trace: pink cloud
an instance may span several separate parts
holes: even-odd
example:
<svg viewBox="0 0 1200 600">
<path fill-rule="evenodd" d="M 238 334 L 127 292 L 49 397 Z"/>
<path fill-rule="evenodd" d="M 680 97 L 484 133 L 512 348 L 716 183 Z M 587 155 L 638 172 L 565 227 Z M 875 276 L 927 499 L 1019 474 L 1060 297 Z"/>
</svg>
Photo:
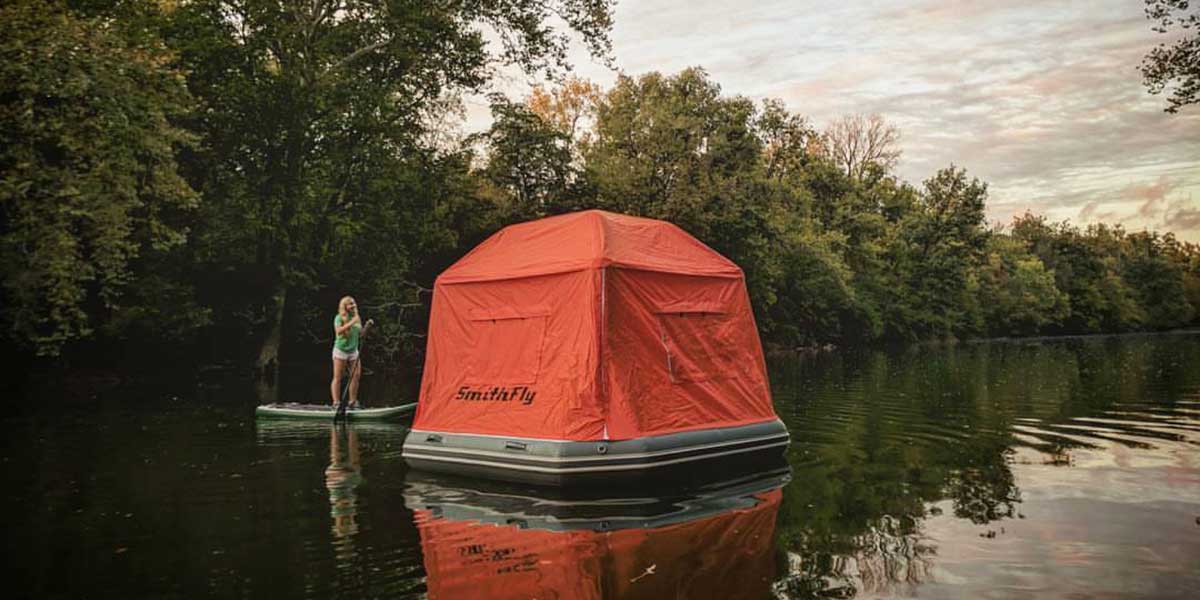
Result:
<svg viewBox="0 0 1200 600">
<path fill-rule="evenodd" d="M 1098 207 L 1097 201 L 1090 201 L 1078 212 L 1078 218 L 1082 221 L 1086 221 L 1093 216 Z"/>
<path fill-rule="evenodd" d="M 1165 210 L 1162 224 L 1164 229 L 1189 237 L 1195 237 L 1187 234 L 1195 234 L 1200 228 L 1200 210 L 1190 196 L 1185 197 L 1177 197 L 1171 200 Z"/>
<path fill-rule="evenodd" d="M 1148 219 L 1152 219 L 1162 214 L 1165 209 L 1166 198 L 1169 193 L 1178 187 L 1178 184 L 1165 175 L 1162 175 L 1154 183 L 1132 185 L 1125 188 L 1120 194 L 1124 198 L 1143 201 L 1137 210 L 1137 216 Z"/>
</svg>

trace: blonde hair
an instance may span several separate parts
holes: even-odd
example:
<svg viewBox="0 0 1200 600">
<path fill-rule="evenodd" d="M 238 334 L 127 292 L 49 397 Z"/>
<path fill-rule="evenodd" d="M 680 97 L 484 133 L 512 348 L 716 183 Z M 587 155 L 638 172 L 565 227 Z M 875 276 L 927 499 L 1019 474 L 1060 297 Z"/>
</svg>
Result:
<svg viewBox="0 0 1200 600">
<path fill-rule="evenodd" d="M 352 296 L 347 295 L 342 297 L 339 301 L 338 306 L 338 313 L 344 317 L 348 316 L 346 309 L 346 303 L 353 300 Z"/>
</svg>

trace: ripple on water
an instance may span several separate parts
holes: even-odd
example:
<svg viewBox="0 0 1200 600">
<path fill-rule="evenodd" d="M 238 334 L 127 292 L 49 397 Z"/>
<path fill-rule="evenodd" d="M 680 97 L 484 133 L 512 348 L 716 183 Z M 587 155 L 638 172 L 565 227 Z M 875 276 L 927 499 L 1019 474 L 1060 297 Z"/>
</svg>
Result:
<svg viewBox="0 0 1200 600">
<path fill-rule="evenodd" d="M 975 345 L 928 352 L 825 357 L 799 364 L 775 365 L 777 398 L 804 408 L 782 407 L 792 433 L 795 480 L 784 497 L 794 509 L 781 518 L 781 541 L 791 557 L 780 587 L 793 597 L 840 596 L 1004 597 L 1055 596 L 1189 597 L 1200 585 L 1200 541 L 1195 534 L 1200 504 L 1200 340 L 1196 335 Z M 888 535 L 926 540 L 933 549 L 930 568 L 916 573 L 893 568 L 919 559 L 863 538 L 869 532 L 889 531 L 878 524 L 901 515 L 913 524 Z"/>
<path fill-rule="evenodd" d="M 1093 597 L 1192 598 L 1200 582 L 1200 335 L 1170 335 L 923 347 L 916 351 L 829 354 L 770 364 L 776 408 L 791 430 L 791 482 L 782 488 L 681 506 L 672 498 L 630 499 L 624 504 L 575 507 L 590 514 L 632 506 L 659 519 L 639 527 L 580 535 L 537 528 L 537 519 L 563 507 L 551 498 L 521 510 L 488 504 L 478 490 L 459 488 L 416 506 L 401 453 L 405 427 L 254 421 L 255 389 L 249 382 L 162 382 L 144 389 L 126 385 L 84 401 L 57 401 L 51 390 L 4 417 L 5 535 L 11 549 L 9 586 L 26 596 L 413 597 L 449 590 L 483 590 L 498 599 L 530 590 L 507 582 L 531 564 L 503 550 L 518 547 L 537 555 L 546 593 L 572 594 L 578 581 L 603 581 L 610 596 L 677 597 Z M 493 547 L 496 569 L 463 566 L 456 553 L 477 551 L 480 539 L 520 542 Z M 303 373 L 297 398 L 321 398 L 327 383 Z M 527 490 L 507 491 L 502 498 L 531 497 Z"/>
</svg>

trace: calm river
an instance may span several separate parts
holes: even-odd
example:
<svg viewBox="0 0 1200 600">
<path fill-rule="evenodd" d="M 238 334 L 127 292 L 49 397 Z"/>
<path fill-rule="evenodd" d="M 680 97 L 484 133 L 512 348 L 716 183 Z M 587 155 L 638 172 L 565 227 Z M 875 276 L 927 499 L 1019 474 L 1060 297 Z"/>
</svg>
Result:
<svg viewBox="0 0 1200 600">
<path fill-rule="evenodd" d="M 771 370 L 776 407 L 792 432 L 788 470 L 749 474 L 680 496 L 561 499 L 534 490 L 424 477 L 407 471 L 401 458 L 403 425 L 352 426 L 340 431 L 327 424 L 256 423 L 252 412 L 260 393 L 250 382 L 214 373 L 119 385 L 79 376 L 11 398 L 3 430 L 6 589 L 21 597 L 154 597 L 713 598 L 988 597 L 1195 598 L 1200 586 L 1200 334 L 1174 334 L 989 343 L 775 360 Z M 315 368 L 282 386 L 282 400 L 313 401 L 324 395 L 324 374 Z M 364 383 L 375 404 L 411 401 L 374 377 Z"/>
</svg>

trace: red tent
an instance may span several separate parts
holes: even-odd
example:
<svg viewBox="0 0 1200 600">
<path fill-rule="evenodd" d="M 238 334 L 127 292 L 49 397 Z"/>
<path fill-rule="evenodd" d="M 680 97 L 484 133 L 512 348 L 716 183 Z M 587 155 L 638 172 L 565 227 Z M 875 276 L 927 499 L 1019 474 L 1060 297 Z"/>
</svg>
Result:
<svg viewBox="0 0 1200 600">
<path fill-rule="evenodd" d="M 622 440 L 709 428 L 730 427 L 775 420 L 760 344 L 741 269 L 671 223 L 590 210 L 519 224 L 500 230 L 440 275 L 435 284 L 424 375 L 413 429 L 454 433 L 512 436 L 553 440 Z"/>
</svg>

